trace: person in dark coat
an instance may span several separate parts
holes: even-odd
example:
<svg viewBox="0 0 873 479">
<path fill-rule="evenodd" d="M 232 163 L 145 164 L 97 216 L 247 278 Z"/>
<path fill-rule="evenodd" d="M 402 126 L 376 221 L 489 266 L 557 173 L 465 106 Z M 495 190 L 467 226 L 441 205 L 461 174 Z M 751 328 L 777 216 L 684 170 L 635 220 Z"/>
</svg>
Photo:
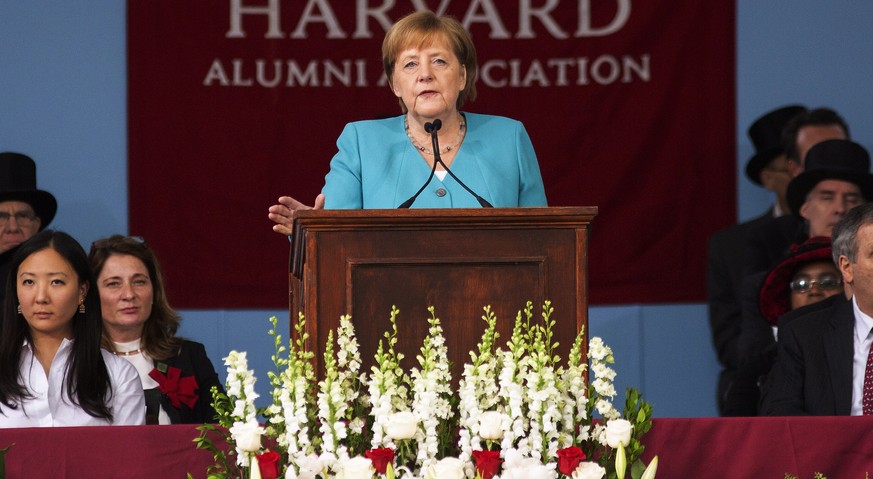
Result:
<svg viewBox="0 0 873 479">
<path fill-rule="evenodd" d="M 219 378 L 202 344 L 177 337 L 176 333 L 181 319 L 168 303 L 161 273 L 155 254 L 141 238 L 114 235 L 94 242 L 88 257 L 95 274 L 100 295 L 104 326 L 104 347 L 131 362 L 139 372 L 146 398 L 146 420 L 148 424 L 207 423 L 216 421 L 211 392 L 213 385 L 223 391 Z"/>
<path fill-rule="evenodd" d="M 839 271 L 833 262 L 830 237 L 813 237 L 802 245 L 795 246 L 791 254 L 770 271 L 749 277 L 745 284 L 743 299 L 743 314 L 740 336 L 738 341 L 739 355 L 739 364 L 736 378 L 726 398 L 725 416 L 757 416 L 760 397 L 759 390 L 763 378 L 769 373 L 776 358 L 776 329 L 779 318 L 791 311 L 816 303 L 843 292 L 843 284 Z"/>
<path fill-rule="evenodd" d="M 872 384 L 865 384 L 865 378 L 873 373 L 870 348 L 873 343 L 873 245 L 873 203 L 866 202 L 850 210 L 833 228 L 833 255 L 845 283 L 851 287 L 852 300 L 836 301 L 830 307 L 797 317 L 779 326 L 777 361 L 771 375 L 771 386 L 764 396 L 762 403 L 762 413 L 769 415 L 873 415 L 873 394 L 864 399 L 865 392 Z"/>
<path fill-rule="evenodd" d="M 785 195 L 790 176 L 782 143 L 782 129 L 792 118 L 807 111 L 803 106 L 794 105 L 783 107 L 767 113 L 755 121 L 747 131 L 757 152 L 748 160 L 745 169 L 746 176 L 753 182 L 774 193 L 776 197 L 775 204 L 761 216 L 717 232 L 709 238 L 707 254 L 707 298 L 712 340 L 723 369 L 720 375 L 717 392 L 719 412 L 724 413 L 724 398 L 736 372 L 738 361 L 736 344 L 740 328 L 740 289 L 742 281 L 743 249 L 749 234 L 757 225 L 783 215 L 788 211 Z"/>
</svg>

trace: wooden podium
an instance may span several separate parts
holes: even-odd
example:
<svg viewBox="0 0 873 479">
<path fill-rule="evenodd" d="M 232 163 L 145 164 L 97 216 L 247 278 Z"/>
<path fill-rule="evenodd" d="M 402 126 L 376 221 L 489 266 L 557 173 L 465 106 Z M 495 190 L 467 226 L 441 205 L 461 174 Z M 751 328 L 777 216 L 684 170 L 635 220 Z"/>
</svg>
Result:
<svg viewBox="0 0 873 479">
<path fill-rule="evenodd" d="M 305 314 L 310 350 L 316 352 L 316 365 L 319 375 L 328 331 L 337 329 L 341 315 L 350 313 L 358 337 L 363 365 L 368 372 L 379 341 L 388 330 L 392 304 L 398 306 L 398 350 L 405 355 L 404 368 L 418 365 L 414 359 L 428 330 L 428 307 L 432 305 L 443 326 L 454 381 L 458 380 L 464 363 L 470 361 L 469 351 L 474 350 L 484 330 L 483 307 L 490 304 L 498 319 L 499 346 L 506 346 L 517 314 L 529 299 L 534 305 L 534 320 L 540 320 L 543 300 L 552 300 L 559 354 L 564 358 L 579 328 L 587 327 L 587 267 L 588 225 L 597 213 L 597 207 L 548 207 L 540 208 L 360 210 L 311 210 L 298 212 L 291 247 L 290 274 L 291 324 L 295 324 L 299 311 Z"/>
</svg>

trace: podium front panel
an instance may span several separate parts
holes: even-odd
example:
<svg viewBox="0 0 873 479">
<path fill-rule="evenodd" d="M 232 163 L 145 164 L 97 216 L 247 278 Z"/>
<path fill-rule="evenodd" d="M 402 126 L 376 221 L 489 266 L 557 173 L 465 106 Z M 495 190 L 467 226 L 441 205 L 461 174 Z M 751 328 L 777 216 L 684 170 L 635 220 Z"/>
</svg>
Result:
<svg viewBox="0 0 873 479">
<path fill-rule="evenodd" d="M 446 215 L 442 209 L 436 220 L 420 210 L 393 218 L 380 210 L 374 217 L 347 215 L 351 212 L 318 212 L 333 217 L 300 218 L 296 237 L 297 259 L 297 272 L 291 276 L 292 320 L 302 311 L 306 316 L 310 345 L 320 365 L 328 330 L 337 329 L 341 315 L 350 314 L 358 336 L 363 364 L 368 371 L 380 339 L 391 329 L 389 319 L 392 306 L 398 307 L 398 350 L 406 356 L 403 367 L 417 366 L 416 356 L 428 329 L 429 306 L 433 306 L 443 328 L 455 382 L 484 331 L 483 306 L 490 305 L 498 320 L 499 346 L 508 341 L 517 315 L 529 300 L 533 303 L 533 321 L 540 322 L 543 300 L 552 301 L 555 338 L 560 344 L 557 352 L 564 358 L 578 330 L 587 324 L 587 225 L 593 215 L 587 208 L 587 214 L 563 215 L 542 214 L 552 208 L 499 210 L 477 222 L 462 214 L 462 221 Z M 518 210 L 533 210 L 538 214 L 520 215 Z"/>
</svg>

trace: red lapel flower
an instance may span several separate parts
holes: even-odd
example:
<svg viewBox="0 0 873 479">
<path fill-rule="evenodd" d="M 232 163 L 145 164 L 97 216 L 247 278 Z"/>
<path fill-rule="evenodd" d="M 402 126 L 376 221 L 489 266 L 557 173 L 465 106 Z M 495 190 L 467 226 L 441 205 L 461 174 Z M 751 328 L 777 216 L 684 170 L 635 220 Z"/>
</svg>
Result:
<svg viewBox="0 0 873 479">
<path fill-rule="evenodd" d="M 195 392 L 199 387 L 197 384 L 196 379 L 192 376 L 181 377 L 181 369 L 169 366 L 166 376 L 156 368 L 149 372 L 149 376 L 157 382 L 158 382 L 160 391 L 168 397 L 173 407 L 180 408 L 182 402 L 192 408 L 193 408 L 199 396 Z"/>
<path fill-rule="evenodd" d="M 497 474 L 503 461 L 500 457 L 500 451 L 480 450 L 474 450 L 472 453 L 475 460 L 476 472 L 484 479 L 490 479 Z"/>
<path fill-rule="evenodd" d="M 256 456 L 258 463 L 259 469 L 262 479 L 277 479 L 279 474 L 278 463 L 281 457 L 279 453 L 269 450 Z"/>
<path fill-rule="evenodd" d="M 586 459 L 586 456 L 581 449 L 575 446 L 571 446 L 557 451 L 558 461 L 558 468 L 561 473 L 568 476 L 573 473 L 581 462 Z"/>
<path fill-rule="evenodd" d="M 389 448 L 376 448 L 365 451 L 364 456 L 372 461 L 374 467 L 379 474 L 385 474 L 388 464 L 393 462 L 394 456 L 394 451 Z"/>
</svg>

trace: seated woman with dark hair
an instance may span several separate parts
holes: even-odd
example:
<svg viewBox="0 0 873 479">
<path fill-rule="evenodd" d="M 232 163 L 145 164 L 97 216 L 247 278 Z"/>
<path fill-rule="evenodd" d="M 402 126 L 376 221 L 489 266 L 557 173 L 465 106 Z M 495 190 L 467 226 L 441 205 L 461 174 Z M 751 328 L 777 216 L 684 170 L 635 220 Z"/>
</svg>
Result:
<svg viewBox="0 0 873 479">
<path fill-rule="evenodd" d="M 154 253 L 142 239 L 117 235 L 93 242 L 89 257 L 97 282 L 102 309 L 104 326 L 104 347 L 136 366 L 146 398 L 148 424 L 204 423 L 215 421 L 215 412 L 211 404 L 211 387 L 216 386 L 223 391 L 218 376 L 201 343 L 191 341 L 175 336 L 181 319 L 168 303 L 158 262 Z"/>
<path fill-rule="evenodd" d="M 46 229 L 23 243 L 12 258 L 0 326 L 0 427 L 84 426 L 89 425 L 128 425 L 143 424 L 145 419 L 144 399 L 135 369 L 126 362 L 101 348 L 102 322 L 99 300 L 85 252 L 75 239 L 64 233 Z"/>
</svg>

